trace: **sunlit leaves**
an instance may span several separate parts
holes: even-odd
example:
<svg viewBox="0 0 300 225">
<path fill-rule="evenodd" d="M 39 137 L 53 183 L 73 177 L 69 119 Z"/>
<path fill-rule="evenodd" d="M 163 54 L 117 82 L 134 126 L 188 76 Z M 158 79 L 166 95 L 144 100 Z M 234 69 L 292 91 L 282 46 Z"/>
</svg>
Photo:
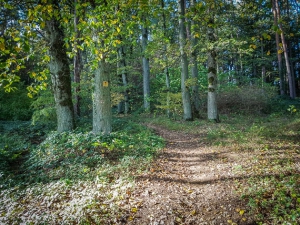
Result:
<svg viewBox="0 0 300 225">
<path fill-rule="evenodd" d="M 31 78 L 34 79 L 35 83 L 34 81 L 30 86 L 27 87 L 28 93 L 28 97 L 33 98 L 37 93 L 38 95 L 39 91 L 46 90 L 48 86 L 48 81 L 49 71 L 48 69 L 44 69 L 44 70 L 37 73 L 35 72 L 31 72 L 30 75 Z"/>
<path fill-rule="evenodd" d="M 265 40 L 271 40 L 271 36 L 269 34 L 265 33 L 262 34 L 262 35 Z"/>
<path fill-rule="evenodd" d="M 43 20 L 40 25 L 40 26 L 43 30 L 45 27 L 45 22 Z"/>
<path fill-rule="evenodd" d="M 290 112 L 290 114 L 294 115 L 295 114 L 296 114 L 298 110 L 297 109 L 295 105 L 289 105 L 288 109 L 286 110 Z"/>
<path fill-rule="evenodd" d="M 1 62 L 0 69 L 1 74 L 0 81 L 1 86 L 7 90 L 11 91 L 10 87 L 16 82 L 20 80 L 20 75 L 28 72 L 25 69 L 25 65 L 28 65 L 34 58 L 36 61 L 34 70 L 39 70 L 41 65 L 40 60 L 45 52 L 41 44 L 43 42 L 40 29 L 45 28 L 45 16 L 42 15 L 44 11 L 48 13 L 53 11 L 52 6 L 47 5 L 37 5 L 33 8 L 28 9 L 24 8 L 19 12 L 20 14 L 14 19 L 14 23 L 12 23 L 5 29 L 3 37 L 1 37 L 0 42 L 1 56 L 6 60 Z M 41 76 L 33 78 L 38 82 L 44 81 L 46 77 Z M 12 3 L 9 9 L 12 10 L 18 5 Z M 46 88 L 46 84 L 42 84 L 42 88 Z M 19 15 L 24 14 L 22 17 Z M 25 3 L 24 6 L 28 6 Z"/>
</svg>

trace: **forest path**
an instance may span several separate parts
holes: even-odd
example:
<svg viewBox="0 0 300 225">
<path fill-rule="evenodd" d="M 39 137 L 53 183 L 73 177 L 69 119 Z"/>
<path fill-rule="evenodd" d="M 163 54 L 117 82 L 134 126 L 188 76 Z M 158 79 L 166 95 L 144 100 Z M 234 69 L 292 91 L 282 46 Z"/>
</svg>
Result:
<svg viewBox="0 0 300 225">
<path fill-rule="evenodd" d="M 166 225 L 177 224 L 243 224 L 254 224 L 247 212 L 245 204 L 241 201 L 239 196 L 236 192 L 236 184 L 244 178 L 235 176 L 233 172 L 239 163 L 241 157 L 246 157 L 234 152 L 229 152 L 225 149 L 208 146 L 202 141 L 200 135 L 193 135 L 175 131 L 171 131 L 159 126 L 151 124 L 146 125 L 155 130 L 157 134 L 163 137 L 166 141 L 166 147 L 152 165 L 148 173 L 140 176 L 137 181 L 137 185 L 131 196 L 136 202 L 136 214 L 128 224 L 149 225 L 168 224 Z"/>
</svg>

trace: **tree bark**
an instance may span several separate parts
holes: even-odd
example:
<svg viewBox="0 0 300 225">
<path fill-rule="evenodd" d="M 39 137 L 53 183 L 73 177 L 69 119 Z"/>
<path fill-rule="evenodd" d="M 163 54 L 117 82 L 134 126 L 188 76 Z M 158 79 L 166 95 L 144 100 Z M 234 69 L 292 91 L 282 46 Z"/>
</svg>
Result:
<svg viewBox="0 0 300 225">
<path fill-rule="evenodd" d="M 77 5 L 77 0 L 74 0 L 74 27 L 75 37 L 74 50 L 75 54 L 73 62 L 74 64 L 74 81 L 75 85 L 74 92 L 74 112 L 77 117 L 80 117 L 81 112 L 80 111 L 80 102 L 81 98 L 79 94 L 80 90 L 80 85 L 82 66 L 82 60 L 81 51 L 77 46 L 79 43 L 78 39 L 80 38 L 80 33 L 77 28 L 78 22 L 79 22 L 79 18 L 77 14 L 76 3 Z"/>
<path fill-rule="evenodd" d="M 185 19 L 185 0 L 178 0 L 179 25 L 179 43 L 180 47 L 181 67 L 181 90 L 182 94 L 183 112 L 183 119 L 186 120 L 192 120 L 192 110 L 190 96 L 189 88 L 187 87 L 185 83 L 188 78 L 188 64 L 187 55 L 185 51 L 186 39 Z"/>
<path fill-rule="evenodd" d="M 285 95 L 285 82 L 283 74 L 282 65 L 282 57 L 280 51 L 280 39 L 279 34 L 276 30 L 275 32 L 275 36 L 276 44 L 277 54 L 278 66 L 278 70 L 280 81 L 279 85 L 280 89 L 280 95 Z M 276 28 L 278 27 L 277 14 L 276 7 L 274 1 L 272 0 L 272 9 L 274 17 L 274 24 Z"/>
<path fill-rule="evenodd" d="M 50 61 L 49 66 L 50 70 L 54 96 L 56 106 L 57 120 L 57 132 L 71 131 L 75 127 L 73 106 L 72 100 L 71 87 L 71 82 L 70 71 L 66 49 L 64 43 L 64 33 L 60 25 L 59 21 L 54 17 L 52 17 L 51 20 L 46 21 L 45 31 L 46 30 L 49 48 Z M 58 5 L 54 5 L 54 6 L 58 8 Z"/>
<path fill-rule="evenodd" d="M 110 83 L 109 74 L 106 70 L 106 64 L 105 59 L 101 59 L 98 64 L 98 68 L 95 72 L 94 94 L 93 95 L 93 133 L 98 134 L 102 133 L 106 135 L 111 133 L 112 129 L 112 115 L 111 106 Z"/>
<path fill-rule="evenodd" d="M 261 43 L 261 54 L 262 66 L 261 77 L 262 87 L 264 86 L 264 82 L 265 84 L 267 80 L 266 73 L 266 68 L 265 64 L 264 51 L 264 44 L 262 40 Z"/>
<path fill-rule="evenodd" d="M 285 39 L 283 28 L 283 27 L 280 21 L 280 10 L 278 2 L 278 0 L 273 0 L 272 2 L 273 10 L 273 14 L 275 10 L 275 14 L 276 19 L 275 19 L 280 31 L 281 41 L 285 59 L 286 69 L 288 79 L 289 87 L 289 94 L 292 99 L 294 99 L 296 96 L 295 82 L 295 78 L 292 75 L 291 70 L 288 53 L 287 45 Z"/>
<path fill-rule="evenodd" d="M 293 99 L 296 98 L 295 78 L 295 77 L 292 76 L 290 62 L 286 43 L 282 25 L 281 22 L 278 23 L 279 26 L 281 39 L 283 50 L 285 61 L 287 75 L 289 82 L 290 97 Z M 274 0 L 275 2 L 275 4 L 277 16 L 278 21 L 280 21 L 280 8 L 279 10 L 278 0 Z"/>
<path fill-rule="evenodd" d="M 294 60 L 290 60 L 291 70 L 291 76 L 295 78 L 296 78 L 295 70 L 296 66 L 295 66 L 293 61 Z M 290 52 L 289 57 L 291 59 L 293 58 L 293 49 L 294 51 L 291 41 L 288 41 L 288 48 L 290 49 L 289 54 Z M 295 80 L 295 93 L 297 97 L 297 94 L 299 91 L 296 79 Z"/>
<path fill-rule="evenodd" d="M 120 79 L 125 89 L 124 93 L 123 91 L 124 96 L 124 100 L 119 103 L 118 106 L 118 113 L 122 113 L 123 112 L 126 114 L 130 113 L 129 112 L 129 99 L 127 87 L 128 85 L 126 69 L 125 70 L 126 65 L 124 47 L 122 46 L 118 49 L 119 61 L 119 67 L 118 65 L 120 72 Z"/>
<path fill-rule="evenodd" d="M 164 43 L 164 55 L 163 59 L 165 64 L 164 66 L 165 82 L 166 80 L 167 96 L 166 100 L 167 108 L 167 116 L 170 117 L 171 115 L 170 108 L 169 110 L 170 104 L 170 82 L 169 67 L 168 63 L 169 65 L 167 54 L 167 45 L 168 44 Z M 163 28 L 164 38 L 167 38 L 167 33 L 166 18 L 164 10 L 162 15 L 163 17 Z M 164 0 L 161 0 L 161 5 L 163 11 L 165 6 L 164 4 Z"/>
<path fill-rule="evenodd" d="M 217 95 L 216 91 L 217 87 L 217 70 L 216 57 L 217 55 L 214 46 L 214 42 L 216 41 L 215 32 L 213 27 L 214 23 L 214 19 L 212 15 L 209 21 L 209 22 L 207 30 L 207 35 L 209 43 L 208 54 L 208 58 L 207 62 L 208 66 L 208 96 L 207 109 L 208 119 L 215 120 L 216 122 L 220 122 L 219 117 L 217 105 Z"/>
<path fill-rule="evenodd" d="M 200 117 L 200 106 L 201 108 L 199 93 L 198 74 L 197 54 L 197 50 L 196 48 L 198 41 L 197 37 L 195 35 L 195 29 L 194 31 L 196 24 L 195 22 L 192 18 L 191 23 L 191 46 L 192 50 L 191 57 L 192 64 L 191 73 L 192 78 L 194 79 L 192 87 L 192 105 L 193 115 L 198 118 Z M 195 0 L 191 0 L 191 7 L 193 8 L 195 5 Z"/>
<path fill-rule="evenodd" d="M 144 104 L 144 109 L 146 112 L 150 112 L 150 74 L 149 59 L 146 55 L 147 44 L 148 40 L 148 29 L 146 26 L 146 24 L 143 24 L 142 31 L 142 56 L 143 74 L 143 86 Z M 146 23 L 146 20 L 144 15 L 143 22 Z"/>
</svg>

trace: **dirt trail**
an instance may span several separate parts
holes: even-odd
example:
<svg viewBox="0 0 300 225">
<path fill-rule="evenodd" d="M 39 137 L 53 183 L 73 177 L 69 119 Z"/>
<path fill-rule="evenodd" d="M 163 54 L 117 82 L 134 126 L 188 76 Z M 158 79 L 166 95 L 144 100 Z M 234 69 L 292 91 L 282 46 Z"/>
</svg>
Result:
<svg viewBox="0 0 300 225">
<path fill-rule="evenodd" d="M 149 172 L 139 177 L 138 181 L 138 185 L 131 196 L 136 202 L 136 207 L 137 211 L 129 224 L 145 225 L 174 224 L 246 224 L 254 224 L 248 216 L 246 207 L 235 191 L 235 183 L 238 178 L 234 176 L 233 171 L 239 160 L 239 155 L 218 148 L 216 151 L 213 147 L 207 147 L 205 143 L 201 142 L 201 138 L 195 135 L 185 134 L 181 132 L 170 131 L 158 126 L 148 125 L 167 141 L 166 146 L 162 153 L 152 166 Z"/>
</svg>

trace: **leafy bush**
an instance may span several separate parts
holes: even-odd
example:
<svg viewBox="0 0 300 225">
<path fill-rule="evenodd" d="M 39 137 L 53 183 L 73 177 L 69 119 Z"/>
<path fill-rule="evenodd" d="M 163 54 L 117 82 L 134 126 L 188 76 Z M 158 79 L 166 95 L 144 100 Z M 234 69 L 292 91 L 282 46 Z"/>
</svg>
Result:
<svg viewBox="0 0 300 225">
<path fill-rule="evenodd" d="M 54 98 L 50 91 L 51 90 L 45 90 L 47 91 L 40 92 L 40 94 L 32 104 L 32 107 L 34 111 L 32 116 L 32 120 L 33 124 L 37 123 L 47 125 L 56 123 L 56 115 Z"/>
<path fill-rule="evenodd" d="M 157 98 L 158 104 L 156 105 L 157 111 L 157 112 L 162 113 L 164 113 L 168 111 L 171 116 L 172 114 L 172 116 L 175 120 L 178 115 L 180 119 L 181 118 L 180 114 L 181 115 L 183 111 L 182 104 L 182 97 L 180 92 L 178 93 L 161 93 L 158 99 Z"/>
<path fill-rule="evenodd" d="M 285 96 L 278 96 L 272 100 L 272 112 L 274 112 L 278 114 L 279 115 L 288 115 L 295 116 L 299 115 L 300 107 L 300 103 L 299 99 L 290 99 L 289 97 Z"/>
</svg>

